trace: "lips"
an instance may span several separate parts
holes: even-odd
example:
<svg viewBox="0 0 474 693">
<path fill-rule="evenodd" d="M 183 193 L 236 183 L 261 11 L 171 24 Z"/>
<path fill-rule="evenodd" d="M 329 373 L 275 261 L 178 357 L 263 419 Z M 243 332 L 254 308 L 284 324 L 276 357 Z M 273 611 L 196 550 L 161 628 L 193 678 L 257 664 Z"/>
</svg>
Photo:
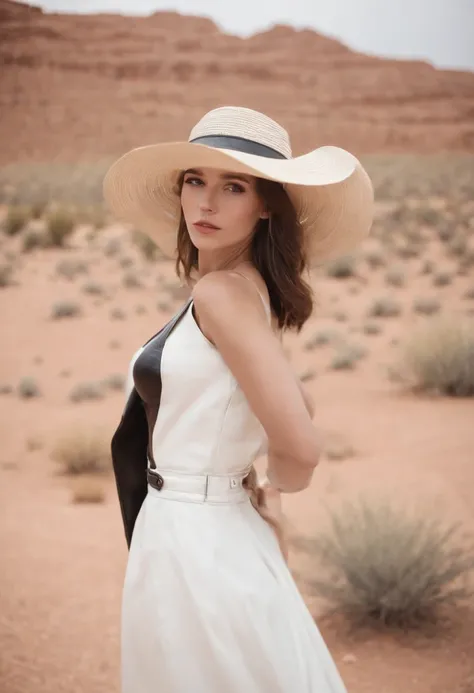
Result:
<svg viewBox="0 0 474 693">
<path fill-rule="evenodd" d="M 203 233 L 210 233 L 213 231 L 219 230 L 219 227 L 209 222 L 203 220 L 199 220 L 199 221 L 194 223 L 193 226 L 198 230 Z"/>
</svg>

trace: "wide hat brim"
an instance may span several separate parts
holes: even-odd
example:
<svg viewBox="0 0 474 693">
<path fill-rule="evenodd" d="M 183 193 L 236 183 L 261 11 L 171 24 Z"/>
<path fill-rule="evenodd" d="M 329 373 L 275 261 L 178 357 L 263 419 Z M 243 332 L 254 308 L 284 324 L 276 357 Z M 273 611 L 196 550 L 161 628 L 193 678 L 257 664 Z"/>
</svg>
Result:
<svg viewBox="0 0 474 693">
<path fill-rule="evenodd" d="M 209 167 L 273 180 L 282 183 L 294 206 L 305 233 L 308 264 L 312 267 L 352 251 L 369 234 L 374 212 L 374 195 L 370 178 L 359 160 L 346 150 L 335 146 L 323 146 L 307 154 L 289 159 L 274 159 L 234 150 L 217 148 L 190 142 L 171 142 L 154 144 L 133 149 L 122 156 L 110 167 L 104 179 L 103 189 L 105 201 L 116 217 L 133 225 L 148 235 L 169 258 L 176 258 L 177 232 L 181 212 L 180 201 L 174 187 L 180 172 L 189 168 Z"/>
</svg>

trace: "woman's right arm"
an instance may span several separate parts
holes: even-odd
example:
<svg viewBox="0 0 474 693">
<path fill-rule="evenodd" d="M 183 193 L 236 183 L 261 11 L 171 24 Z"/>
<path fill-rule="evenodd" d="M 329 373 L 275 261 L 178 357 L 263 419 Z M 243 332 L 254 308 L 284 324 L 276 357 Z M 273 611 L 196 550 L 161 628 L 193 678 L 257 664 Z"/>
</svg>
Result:
<svg viewBox="0 0 474 693">
<path fill-rule="evenodd" d="M 276 337 L 269 325 L 260 300 L 249 282 L 237 276 L 228 274 L 223 270 L 207 274 L 197 282 L 193 289 L 194 304 L 202 331 L 213 342 L 243 391 L 251 408 L 265 430 L 268 439 L 269 461 L 268 476 L 274 486 L 284 492 L 296 492 L 308 486 L 320 456 L 320 438 L 311 418 L 311 402 L 289 365 L 281 343 Z"/>
</svg>

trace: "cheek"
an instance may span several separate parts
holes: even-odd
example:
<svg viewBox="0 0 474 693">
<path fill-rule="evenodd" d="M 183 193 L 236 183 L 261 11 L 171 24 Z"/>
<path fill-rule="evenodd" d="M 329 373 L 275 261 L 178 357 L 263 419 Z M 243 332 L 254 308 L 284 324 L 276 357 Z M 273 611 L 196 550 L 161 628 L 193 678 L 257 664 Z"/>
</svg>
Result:
<svg viewBox="0 0 474 693">
<path fill-rule="evenodd" d="M 234 225 L 241 230 L 242 235 L 246 235 L 253 230 L 260 217 L 260 207 L 259 202 L 251 198 L 237 200 L 233 206 L 232 215 Z"/>
</svg>

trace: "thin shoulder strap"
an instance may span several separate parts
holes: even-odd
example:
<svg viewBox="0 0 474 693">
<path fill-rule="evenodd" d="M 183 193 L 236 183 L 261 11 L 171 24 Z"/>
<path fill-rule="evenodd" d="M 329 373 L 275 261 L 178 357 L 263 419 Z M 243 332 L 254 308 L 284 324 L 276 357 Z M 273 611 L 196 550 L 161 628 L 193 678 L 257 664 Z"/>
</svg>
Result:
<svg viewBox="0 0 474 693">
<path fill-rule="evenodd" d="M 257 286 L 255 282 L 246 275 L 236 270 L 232 270 L 231 273 L 233 274 L 237 274 L 243 277 L 249 281 L 254 287 L 258 293 L 260 297 L 262 302 L 269 321 L 271 325 L 271 310 L 266 300 Z"/>
</svg>

